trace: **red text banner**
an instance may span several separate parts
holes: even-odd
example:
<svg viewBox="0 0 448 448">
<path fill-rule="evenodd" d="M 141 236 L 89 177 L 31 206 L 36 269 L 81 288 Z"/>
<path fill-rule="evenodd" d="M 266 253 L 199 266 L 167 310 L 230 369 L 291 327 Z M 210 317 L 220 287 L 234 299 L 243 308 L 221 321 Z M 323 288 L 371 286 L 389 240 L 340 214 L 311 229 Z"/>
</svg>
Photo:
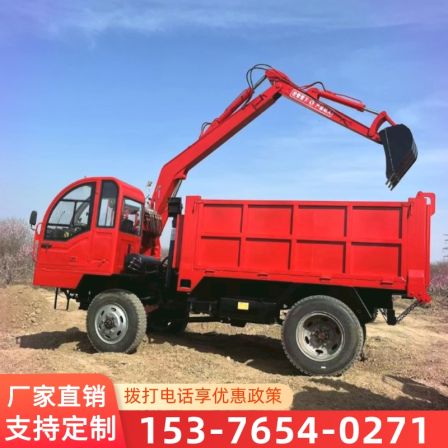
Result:
<svg viewBox="0 0 448 448">
<path fill-rule="evenodd" d="M 121 422 L 113 385 L 106 376 L 95 374 L 22 374 L 20 375 L 0 375 L 0 446 L 13 448 L 62 446 L 67 447 L 106 447 L 116 448 L 125 446 Z"/>
<path fill-rule="evenodd" d="M 127 447 L 157 447 L 172 446 L 178 448 L 190 447 L 213 448 L 242 447 L 246 448 L 265 447 L 309 448 L 368 447 L 372 446 L 406 448 L 422 447 L 441 448 L 446 446 L 444 428 L 448 420 L 448 411 L 269 411 L 265 412 L 255 411 L 193 411 L 121 411 Z"/>
</svg>

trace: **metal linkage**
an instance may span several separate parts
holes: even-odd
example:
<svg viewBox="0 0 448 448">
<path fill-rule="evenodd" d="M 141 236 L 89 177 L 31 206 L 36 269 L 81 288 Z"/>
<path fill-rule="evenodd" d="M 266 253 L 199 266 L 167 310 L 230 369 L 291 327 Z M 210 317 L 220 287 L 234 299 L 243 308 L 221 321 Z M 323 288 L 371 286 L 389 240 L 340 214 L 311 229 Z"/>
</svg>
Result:
<svg viewBox="0 0 448 448">
<path fill-rule="evenodd" d="M 72 299 L 76 299 L 77 295 L 69 290 L 65 289 L 56 288 L 55 291 L 53 307 L 55 310 L 58 309 L 57 306 L 59 294 L 61 291 L 65 294 L 66 298 L 66 304 L 65 311 L 69 311 L 70 300 Z"/>
<path fill-rule="evenodd" d="M 418 300 L 414 299 L 414 301 L 398 316 L 397 320 L 397 324 L 399 323 L 409 314 L 418 306 L 420 305 L 420 302 Z"/>
<path fill-rule="evenodd" d="M 54 301 L 53 308 L 56 309 L 57 309 L 58 296 L 59 292 L 59 288 L 56 288 L 55 290 Z"/>
<path fill-rule="evenodd" d="M 416 307 L 420 306 L 420 302 L 418 300 L 414 299 L 414 300 L 397 318 L 395 315 L 395 310 L 391 309 L 380 309 L 381 313 L 388 325 L 396 325 L 403 321 L 405 317 L 411 313 Z"/>
</svg>

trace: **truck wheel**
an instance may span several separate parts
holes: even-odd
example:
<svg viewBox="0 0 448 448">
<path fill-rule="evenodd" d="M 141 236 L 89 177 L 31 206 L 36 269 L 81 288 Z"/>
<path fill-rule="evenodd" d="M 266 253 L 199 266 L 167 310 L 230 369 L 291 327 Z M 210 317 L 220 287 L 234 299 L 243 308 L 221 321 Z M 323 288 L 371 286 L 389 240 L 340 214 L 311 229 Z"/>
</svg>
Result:
<svg viewBox="0 0 448 448">
<path fill-rule="evenodd" d="M 89 339 L 94 348 L 100 352 L 118 352 L 129 353 L 135 351 L 145 335 L 146 321 L 146 314 L 143 305 L 137 296 L 130 292 L 124 290 L 114 289 L 102 292 L 95 297 L 88 308 L 86 325 Z"/>
<path fill-rule="evenodd" d="M 339 375 L 348 369 L 360 356 L 364 342 L 363 327 L 356 316 L 350 308 L 342 302 L 332 297 L 320 295 L 308 297 L 296 303 L 287 314 L 282 329 L 282 342 L 286 355 L 293 365 L 304 374 L 311 375 Z"/>
<path fill-rule="evenodd" d="M 188 324 L 188 317 L 183 316 L 181 317 L 173 317 L 161 310 L 158 310 L 148 314 L 147 319 L 147 332 L 174 334 L 178 334 L 183 332 L 186 328 Z"/>
</svg>

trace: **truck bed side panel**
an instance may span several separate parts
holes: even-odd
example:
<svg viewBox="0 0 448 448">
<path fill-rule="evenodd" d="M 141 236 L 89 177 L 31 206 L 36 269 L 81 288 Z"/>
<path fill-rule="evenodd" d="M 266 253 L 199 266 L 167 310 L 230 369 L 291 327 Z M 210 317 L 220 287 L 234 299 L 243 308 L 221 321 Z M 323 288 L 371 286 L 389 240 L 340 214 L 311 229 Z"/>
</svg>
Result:
<svg viewBox="0 0 448 448">
<path fill-rule="evenodd" d="M 404 202 L 322 202 L 300 201 L 239 201 L 205 200 L 198 197 L 187 198 L 182 234 L 182 244 L 178 246 L 179 254 L 179 290 L 191 292 L 204 276 L 226 278 L 257 279 L 306 283 L 319 283 L 361 287 L 383 288 L 406 292 L 409 266 L 422 272 L 426 282 L 428 278 L 428 244 L 429 224 L 427 198 L 420 193 L 417 198 Z"/>
</svg>

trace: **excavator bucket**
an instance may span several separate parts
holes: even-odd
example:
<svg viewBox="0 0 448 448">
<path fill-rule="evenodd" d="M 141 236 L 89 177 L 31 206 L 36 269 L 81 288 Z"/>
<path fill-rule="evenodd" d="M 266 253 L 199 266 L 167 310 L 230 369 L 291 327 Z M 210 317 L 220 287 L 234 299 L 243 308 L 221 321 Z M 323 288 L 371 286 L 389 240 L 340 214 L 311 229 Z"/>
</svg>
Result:
<svg viewBox="0 0 448 448">
<path fill-rule="evenodd" d="M 386 160 L 386 175 L 387 179 L 386 184 L 391 190 L 397 185 L 417 159 L 417 148 L 410 129 L 402 124 L 387 127 L 379 132 L 385 152 Z"/>
</svg>

